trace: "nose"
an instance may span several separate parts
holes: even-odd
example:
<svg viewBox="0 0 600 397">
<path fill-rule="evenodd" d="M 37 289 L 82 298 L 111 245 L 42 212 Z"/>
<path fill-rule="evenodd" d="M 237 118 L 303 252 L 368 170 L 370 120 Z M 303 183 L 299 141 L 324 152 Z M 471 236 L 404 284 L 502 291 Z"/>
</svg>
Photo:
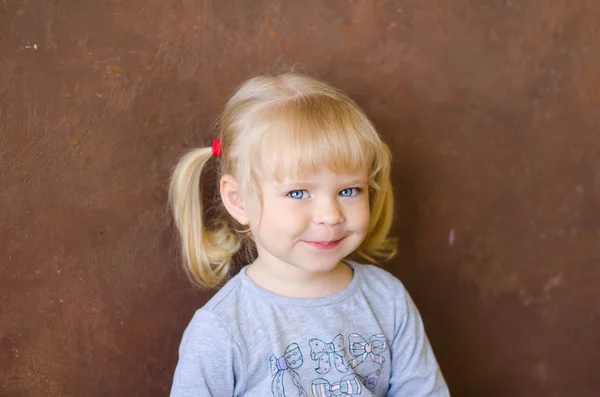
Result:
<svg viewBox="0 0 600 397">
<path fill-rule="evenodd" d="M 345 220 L 344 214 L 337 199 L 330 199 L 328 200 L 322 200 L 321 202 L 317 203 L 314 215 L 314 222 L 318 224 L 333 225 L 337 225 L 344 222 Z"/>
</svg>

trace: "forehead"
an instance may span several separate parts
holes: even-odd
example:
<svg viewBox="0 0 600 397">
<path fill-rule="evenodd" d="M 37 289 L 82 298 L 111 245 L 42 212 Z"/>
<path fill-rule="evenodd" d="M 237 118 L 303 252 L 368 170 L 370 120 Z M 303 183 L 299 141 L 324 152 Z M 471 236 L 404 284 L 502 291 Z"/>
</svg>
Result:
<svg viewBox="0 0 600 397">
<path fill-rule="evenodd" d="M 255 118 L 254 128 L 259 131 L 254 155 L 258 157 L 259 167 L 270 173 L 278 174 L 280 178 L 286 175 L 297 177 L 299 173 L 316 173 L 324 168 L 340 173 L 361 171 L 369 168 L 375 155 L 376 133 L 363 115 L 344 102 L 338 101 L 331 101 L 325 98 L 307 98 L 307 99 L 272 108 Z"/>
<path fill-rule="evenodd" d="M 357 185 L 368 184 L 368 175 L 366 171 L 344 172 L 342 173 L 333 171 L 327 168 L 323 168 L 313 172 L 304 172 L 294 176 L 288 175 L 280 176 L 272 175 L 261 180 L 261 185 L 266 187 L 275 188 L 328 188 L 337 189 Z"/>
<path fill-rule="evenodd" d="M 328 142 L 324 142 L 319 139 L 282 139 L 278 136 L 274 139 L 265 139 L 257 149 L 253 168 L 258 178 L 275 180 L 281 183 L 285 181 L 296 181 L 310 179 L 339 179 L 351 177 L 355 179 L 357 175 L 366 175 L 373 169 L 374 154 L 372 148 L 366 147 L 355 142 L 343 142 L 343 138 Z"/>
</svg>

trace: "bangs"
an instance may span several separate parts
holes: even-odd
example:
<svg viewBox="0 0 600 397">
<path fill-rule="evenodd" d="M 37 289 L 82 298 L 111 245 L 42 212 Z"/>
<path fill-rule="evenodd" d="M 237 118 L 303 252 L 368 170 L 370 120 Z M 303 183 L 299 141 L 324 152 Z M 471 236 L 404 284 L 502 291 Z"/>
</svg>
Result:
<svg viewBox="0 0 600 397">
<path fill-rule="evenodd" d="M 251 167 L 258 178 L 276 178 L 279 182 L 286 178 L 298 179 L 326 168 L 337 173 L 366 173 L 370 180 L 380 168 L 378 153 L 384 149 L 378 133 L 368 119 L 354 105 L 326 96 L 310 96 L 297 98 L 268 107 L 255 116 L 253 130 L 259 134 L 254 145 L 250 150 Z"/>
</svg>

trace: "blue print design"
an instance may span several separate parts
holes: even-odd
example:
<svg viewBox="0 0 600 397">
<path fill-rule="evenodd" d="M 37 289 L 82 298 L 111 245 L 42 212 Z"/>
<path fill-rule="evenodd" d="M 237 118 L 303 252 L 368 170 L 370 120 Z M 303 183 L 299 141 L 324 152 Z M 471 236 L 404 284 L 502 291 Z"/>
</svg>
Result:
<svg viewBox="0 0 600 397">
<path fill-rule="evenodd" d="M 387 344 L 384 334 L 379 334 L 373 335 L 368 343 L 360 334 L 352 333 L 349 337 L 349 352 L 354 358 L 348 362 L 351 368 L 355 368 L 361 364 L 361 373 L 359 377 L 364 385 L 369 389 L 374 389 L 381 372 L 385 358 L 380 354 L 387 350 Z"/>
<path fill-rule="evenodd" d="M 270 369 L 273 376 L 272 385 L 272 392 L 274 397 L 287 397 L 292 396 L 303 397 L 307 397 L 306 393 L 302 387 L 300 377 L 295 370 L 299 368 L 303 365 L 303 357 L 300 349 L 297 343 L 291 343 L 286 349 L 284 355 L 278 358 L 274 354 L 270 358 Z"/>
<path fill-rule="evenodd" d="M 338 372 L 344 373 L 348 371 L 348 367 L 344 363 L 345 350 L 343 336 L 339 334 L 336 335 L 331 343 L 327 343 L 317 338 L 314 338 L 309 341 L 310 351 L 310 356 L 313 361 L 319 361 L 319 364 L 315 371 L 320 374 L 326 374 L 330 372 L 331 368 L 331 361 L 332 359 Z"/>
<path fill-rule="evenodd" d="M 362 392 L 362 385 L 358 377 L 354 373 L 343 377 L 339 382 L 331 384 L 326 380 L 322 378 L 317 379 L 312 382 L 311 390 L 314 397 L 330 397 L 337 396 L 341 397 L 354 396 L 359 396 Z"/>
</svg>

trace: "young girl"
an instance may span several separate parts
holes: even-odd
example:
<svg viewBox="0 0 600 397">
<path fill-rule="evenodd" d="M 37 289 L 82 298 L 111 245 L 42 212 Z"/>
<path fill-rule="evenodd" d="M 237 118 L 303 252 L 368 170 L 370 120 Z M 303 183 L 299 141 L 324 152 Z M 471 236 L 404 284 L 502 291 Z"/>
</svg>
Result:
<svg viewBox="0 0 600 397">
<path fill-rule="evenodd" d="M 326 83 L 302 75 L 290 74 L 251 79 L 241 86 L 227 104 L 220 122 L 220 137 L 208 148 L 199 148 L 185 155 L 176 166 L 170 187 L 170 200 L 180 237 L 188 274 L 198 287 L 218 287 L 230 274 L 233 256 L 249 243 L 253 253 L 251 263 L 227 281 L 207 304 L 196 312 L 183 335 L 170 396 L 257 396 L 261 397 L 396 396 L 449 396 L 449 392 L 428 341 L 419 313 L 401 282 L 382 268 L 348 259 L 359 257 L 370 263 L 391 258 L 395 252 L 395 242 L 388 236 L 393 214 L 393 196 L 390 181 L 390 152 L 367 117 L 350 98 Z M 212 163 L 219 166 L 220 213 L 210 222 L 203 202 L 204 169 Z"/>
</svg>

